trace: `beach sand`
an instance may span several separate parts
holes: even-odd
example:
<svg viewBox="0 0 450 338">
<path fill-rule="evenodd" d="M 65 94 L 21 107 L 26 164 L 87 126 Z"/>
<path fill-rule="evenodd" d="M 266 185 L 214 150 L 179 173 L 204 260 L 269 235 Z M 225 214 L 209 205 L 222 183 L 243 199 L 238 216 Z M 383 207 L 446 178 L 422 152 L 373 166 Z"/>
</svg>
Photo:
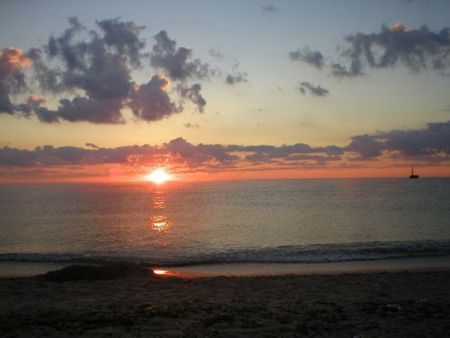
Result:
<svg viewBox="0 0 450 338">
<path fill-rule="evenodd" d="M 102 337 L 129 336 L 242 337 L 247 336 L 288 337 L 444 337 L 450 334 L 450 271 L 381 272 L 321 275 L 286 275 L 278 276 L 189 278 L 159 277 L 151 274 L 149 270 L 138 268 L 123 269 L 119 268 L 83 271 L 67 270 L 62 273 L 50 273 L 44 277 L 32 278 L 14 278 L 0 280 L 0 329 L 2 337 L 21 336 L 98 336 Z M 75 280 L 84 276 L 91 280 Z M 99 280 L 102 276 L 109 279 Z"/>
</svg>

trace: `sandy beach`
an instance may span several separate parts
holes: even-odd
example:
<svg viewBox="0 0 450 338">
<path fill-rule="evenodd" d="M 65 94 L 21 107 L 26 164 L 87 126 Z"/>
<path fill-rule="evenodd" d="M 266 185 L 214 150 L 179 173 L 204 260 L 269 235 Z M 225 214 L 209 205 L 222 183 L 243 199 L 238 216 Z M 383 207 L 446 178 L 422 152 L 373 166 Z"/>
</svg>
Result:
<svg viewBox="0 0 450 338">
<path fill-rule="evenodd" d="M 128 336 L 242 337 L 246 336 L 285 337 L 445 337 L 450 331 L 450 293 L 448 289 L 450 271 L 385 272 L 320 275 L 302 275 L 196 278 L 158 277 L 148 270 L 135 267 L 95 267 L 88 271 L 73 269 L 68 269 L 33 278 L 13 278 L 0 280 L 0 325 L 3 337 L 59 336 L 99 336 L 103 337 Z"/>
</svg>

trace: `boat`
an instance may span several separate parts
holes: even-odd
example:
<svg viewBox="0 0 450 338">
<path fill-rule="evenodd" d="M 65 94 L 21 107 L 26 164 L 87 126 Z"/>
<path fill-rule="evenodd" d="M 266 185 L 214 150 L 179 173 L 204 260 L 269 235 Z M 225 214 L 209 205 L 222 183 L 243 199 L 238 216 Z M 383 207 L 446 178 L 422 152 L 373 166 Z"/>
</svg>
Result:
<svg viewBox="0 0 450 338">
<path fill-rule="evenodd" d="M 419 177 L 419 175 L 415 174 L 414 173 L 414 167 L 412 167 L 411 170 L 411 176 L 410 174 L 409 179 L 418 179 Z"/>
</svg>

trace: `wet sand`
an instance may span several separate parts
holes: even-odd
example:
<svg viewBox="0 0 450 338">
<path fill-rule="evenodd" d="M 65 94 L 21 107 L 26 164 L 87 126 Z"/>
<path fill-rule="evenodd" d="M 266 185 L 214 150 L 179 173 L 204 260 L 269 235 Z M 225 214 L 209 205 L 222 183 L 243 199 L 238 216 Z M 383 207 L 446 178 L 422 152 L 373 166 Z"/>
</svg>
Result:
<svg viewBox="0 0 450 338">
<path fill-rule="evenodd" d="M 253 336 L 280 337 L 445 337 L 450 331 L 450 271 L 383 272 L 322 275 L 301 275 L 199 278 L 195 279 L 158 277 L 143 269 L 114 269 L 94 271 L 88 271 L 68 270 L 61 274 L 48 275 L 44 278 L 21 278 L 0 280 L 0 329 L 3 337 L 20 336 L 135 336 L 236 337 Z"/>
</svg>

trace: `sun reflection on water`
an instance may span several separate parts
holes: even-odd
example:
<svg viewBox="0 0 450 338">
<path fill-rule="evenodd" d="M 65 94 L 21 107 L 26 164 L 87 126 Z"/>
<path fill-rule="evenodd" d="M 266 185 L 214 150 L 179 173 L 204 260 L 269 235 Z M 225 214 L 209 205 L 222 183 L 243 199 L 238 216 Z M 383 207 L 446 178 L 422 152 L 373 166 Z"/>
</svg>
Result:
<svg viewBox="0 0 450 338">
<path fill-rule="evenodd" d="M 168 232 L 170 228 L 170 224 L 168 221 L 166 216 L 162 215 L 158 215 L 156 216 L 152 216 L 151 219 L 151 229 L 157 232 Z"/>
<path fill-rule="evenodd" d="M 156 209 L 164 209 L 165 207 L 165 202 L 163 196 L 159 194 L 157 194 L 153 199 L 153 208 Z"/>
<path fill-rule="evenodd" d="M 150 217 L 150 222 L 149 226 L 154 232 L 161 233 L 165 233 L 171 230 L 171 224 L 167 215 L 162 211 L 166 208 L 166 204 L 164 196 L 161 192 L 157 192 L 153 198 L 152 204 L 152 208 L 156 213 Z"/>
</svg>

